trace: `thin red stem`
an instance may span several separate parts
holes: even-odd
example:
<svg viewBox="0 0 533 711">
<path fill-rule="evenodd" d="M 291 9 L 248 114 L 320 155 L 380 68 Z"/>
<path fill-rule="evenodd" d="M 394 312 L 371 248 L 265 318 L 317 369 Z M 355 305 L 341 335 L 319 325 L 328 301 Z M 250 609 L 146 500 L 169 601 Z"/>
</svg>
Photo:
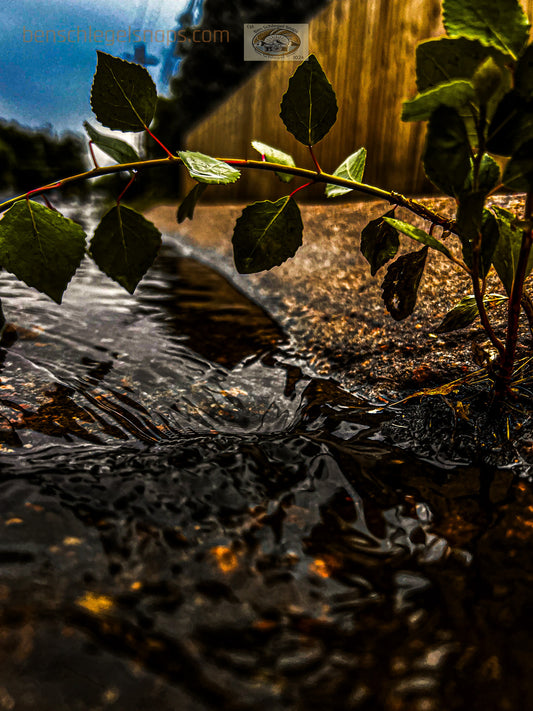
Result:
<svg viewBox="0 0 533 711">
<path fill-rule="evenodd" d="M 145 127 L 146 132 L 156 141 L 167 154 L 170 158 L 174 159 L 176 158 L 166 146 L 150 131 L 148 127 Z"/>
<path fill-rule="evenodd" d="M 291 197 L 295 195 L 296 193 L 313 184 L 314 184 L 314 181 L 310 181 L 310 182 L 303 184 L 305 185 L 300 186 L 290 193 L 289 197 Z"/>
<path fill-rule="evenodd" d="M 309 146 L 309 151 L 317 171 L 321 175 L 322 171 L 314 153 L 312 146 Z"/>
<path fill-rule="evenodd" d="M 131 178 L 117 199 L 117 207 L 118 207 L 124 195 L 135 180 L 137 176 L 137 171 L 133 172 L 133 173 Z"/>
<path fill-rule="evenodd" d="M 96 159 L 93 148 L 93 141 L 89 141 L 89 148 L 93 162 L 95 168 L 99 168 L 99 166 Z"/>
<path fill-rule="evenodd" d="M 31 190 L 26 193 L 24 197 L 28 200 L 31 195 L 35 194 L 39 194 L 52 189 L 58 188 L 62 186 L 62 181 L 55 182 L 56 183 Z"/>
</svg>

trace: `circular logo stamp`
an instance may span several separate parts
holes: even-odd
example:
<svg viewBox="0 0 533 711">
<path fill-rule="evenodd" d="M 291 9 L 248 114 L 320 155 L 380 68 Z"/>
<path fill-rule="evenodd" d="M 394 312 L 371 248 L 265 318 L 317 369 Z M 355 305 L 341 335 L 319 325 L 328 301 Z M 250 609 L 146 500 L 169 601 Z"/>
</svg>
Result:
<svg viewBox="0 0 533 711">
<path fill-rule="evenodd" d="M 301 44 L 301 40 L 297 33 L 290 29 L 281 29 L 278 27 L 270 29 L 264 29 L 256 33 L 252 39 L 252 45 L 256 52 L 263 56 L 272 57 L 276 57 L 289 56 L 298 51 Z"/>
</svg>

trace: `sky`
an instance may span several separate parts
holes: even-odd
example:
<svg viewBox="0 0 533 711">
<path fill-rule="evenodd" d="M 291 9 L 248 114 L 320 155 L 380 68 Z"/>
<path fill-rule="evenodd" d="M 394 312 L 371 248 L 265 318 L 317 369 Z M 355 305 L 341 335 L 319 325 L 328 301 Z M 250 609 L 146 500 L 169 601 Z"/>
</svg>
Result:
<svg viewBox="0 0 533 711">
<path fill-rule="evenodd" d="M 55 131 L 71 130 L 83 133 L 82 121 L 93 117 L 89 100 L 92 79 L 96 65 L 96 49 L 118 56 L 133 52 L 133 42 L 121 41 L 136 29 L 152 30 L 152 37 L 159 30 L 158 36 L 162 41 L 147 43 L 147 54 L 159 56 L 166 45 L 166 32 L 175 28 L 176 18 L 187 4 L 187 0 L 1 0 L 0 11 L 0 117 L 34 127 L 52 126 Z M 149 68 L 161 94 L 166 87 L 159 83 L 160 66 Z"/>
</svg>

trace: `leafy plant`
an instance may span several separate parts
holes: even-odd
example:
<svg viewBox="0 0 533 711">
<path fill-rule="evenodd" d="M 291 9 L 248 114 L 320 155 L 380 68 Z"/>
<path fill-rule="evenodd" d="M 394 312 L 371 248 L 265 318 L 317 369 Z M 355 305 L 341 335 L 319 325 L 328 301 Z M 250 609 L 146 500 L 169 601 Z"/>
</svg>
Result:
<svg viewBox="0 0 533 711">
<path fill-rule="evenodd" d="M 143 161 L 124 140 L 104 135 L 86 123 L 91 150 L 93 143 L 119 163 L 95 169 L 32 190 L 0 205 L 5 214 L 0 223 L 0 265 L 58 302 L 84 254 L 85 235 L 77 224 L 29 198 L 67 185 L 106 174 L 130 171 L 132 183 L 138 171 L 165 164 L 182 164 L 197 183 L 177 210 L 178 222 L 193 217 L 195 206 L 208 185 L 232 183 L 240 178 L 242 168 L 273 171 L 286 184 L 295 176 L 308 181 L 277 201 L 258 201 L 246 207 L 235 225 L 233 243 L 236 268 L 243 274 L 273 268 L 294 255 L 302 243 L 303 225 L 295 195 L 312 183 L 324 183 L 326 197 L 335 198 L 354 190 L 387 200 L 394 207 L 366 226 L 361 235 L 361 251 L 369 263 L 372 275 L 386 266 L 382 287 L 385 306 L 393 318 L 403 320 L 413 312 L 422 275 L 431 253 L 436 251 L 469 276 L 472 288 L 444 318 L 437 331 L 446 332 L 464 328 L 479 319 L 496 352 L 493 371 L 497 398 L 512 396 L 512 378 L 516 355 L 520 311 L 524 311 L 533 332 L 533 303 L 524 285 L 533 265 L 533 44 L 528 45 L 529 24 L 518 0 L 443 0 L 445 36 L 421 42 L 416 53 L 417 95 L 403 104 L 402 121 L 428 121 L 423 161 L 426 174 L 436 187 L 457 201 L 456 217 L 451 220 L 410 198 L 362 182 L 367 151 L 360 147 L 331 174 L 322 171 L 314 150 L 336 121 L 338 108 L 335 93 L 314 54 L 296 69 L 281 103 L 281 120 L 297 140 L 308 147 L 313 169 L 298 168 L 290 155 L 256 140 L 251 141 L 261 160 L 220 159 L 189 151 L 173 153 L 150 132 L 156 101 L 155 86 L 144 68 L 100 52 L 91 94 L 92 109 L 100 123 L 114 130 L 147 132 L 167 154 L 165 158 Z M 158 230 L 137 212 L 120 204 L 125 190 L 114 207 L 103 216 L 88 247 L 88 254 L 104 272 L 132 293 L 155 257 L 161 240 Z M 498 207 L 486 207 L 487 198 L 502 187 L 527 193 L 522 217 Z M 507 326 L 505 336 L 499 336 L 488 317 L 487 305 L 507 303 Z M 396 218 L 395 209 L 401 206 L 429 223 L 427 231 Z M 500 278 L 504 294 L 486 294 L 487 277 L 492 268 Z M 418 249 L 398 256 L 400 236 L 418 243 Z M 492 154 L 506 160 L 503 174 Z"/>
</svg>

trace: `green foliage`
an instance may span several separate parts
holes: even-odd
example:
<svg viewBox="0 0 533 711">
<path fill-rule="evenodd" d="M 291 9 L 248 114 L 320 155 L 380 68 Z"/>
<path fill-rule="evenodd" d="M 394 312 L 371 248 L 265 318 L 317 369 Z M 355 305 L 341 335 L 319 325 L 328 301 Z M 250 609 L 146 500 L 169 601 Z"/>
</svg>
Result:
<svg viewBox="0 0 533 711">
<path fill-rule="evenodd" d="M 288 89 L 282 99 L 280 115 L 288 131 L 292 133 L 299 142 L 305 145 L 313 146 L 325 136 L 336 121 L 338 109 L 335 94 L 320 65 L 315 55 L 310 55 L 308 59 L 301 64 L 289 81 Z"/>
<path fill-rule="evenodd" d="M 226 163 L 201 153 L 188 151 L 180 151 L 178 154 L 189 173 L 190 177 L 201 183 L 208 184 L 226 184 L 235 182 L 240 176 L 240 172 Z"/>
<path fill-rule="evenodd" d="M 184 219 L 193 219 L 195 207 L 201 196 L 207 187 L 207 183 L 197 183 L 186 196 L 180 205 L 177 212 L 177 221 L 179 225 L 186 220 Z"/>
<path fill-rule="evenodd" d="M 503 179 L 504 185 L 512 190 L 529 192 L 532 188 L 533 184 L 533 138 L 521 144 L 512 155 L 504 170 Z"/>
<path fill-rule="evenodd" d="M 514 214 L 506 209 L 494 206 L 492 210 L 496 219 L 499 231 L 499 239 L 493 255 L 493 263 L 496 271 L 504 287 L 507 294 L 511 294 L 516 274 L 519 256 L 522 242 L 523 226 L 519 225 Z M 533 270 L 533 252 L 531 252 L 526 267 L 526 276 Z"/>
<path fill-rule="evenodd" d="M 153 119 L 157 98 L 156 87 L 148 72 L 143 67 L 112 56 L 101 51 L 97 51 L 98 58 L 97 67 L 93 82 L 91 94 L 91 106 L 97 118 L 101 124 L 109 128 L 128 132 L 138 132 L 147 128 Z"/>
<path fill-rule="evenodd" d="M 137 212 L 122 205 L 116 205 L 105 214 L 96 229 L 90 245 L 90 254 L 101 270 L 132 294 L 137 285 L 155 259 L 161 243 L 161 234 L 154 225 Z"/>
<path fill-rule="evenodd" d="M 475 296 L 466 296 L 455 306 L 448 312 L 435 331 L 438 334 L 453 332 L 469 326 L 478 318 L 479 312 Z M 484 305 L 488 305 L 506 302 L 506 298 L 498 294 L 489 294 L 483 298 Z"/>
<path fill-rule="evenodd" d="M 466 129 L 464 122 L 455 109 L 441 104 L 434 110 L 430 117 L 423 159 L 426 174 L 433 184 L 449 195 L 456 196 L 461 193 L 466 180 L 471 168 L 471 150 Z"/>
<path fill-rule="evenodd" d="M 443 253 L 445 256 L 450 257 L 450 252 L 445 245 L 431 235 L 422 230 L 402 221 L 388 217 L 384 217 L 384 220 L 391 226 L 400 232 L 408 236 L 412 239 Z"/>
<path fill-rule="evenodd" d="M 475 91 L 471 82 L 460 79 L 456 79 L 433 87 L 419 94 L 411 100 L 404 102 L 401 117 L 403 121 L 417 121 L 429 119 L 434 111 L 442 106 L 460 109 L 466 106 L 475 99 Z"/>
<path fill-rule="evenodd" d="M 360 247 L 363 255 L 369 263 L 371 268 L 371 275 L 374 276 L 378 270 L 395 256 L 399 248 L 399 231 L 386 221 L 386 218 L 394 216 L 396 210 L 392 209 L 383 216 L 368 223 L 361 233 L 361 243 Z"/>
<path fill-rule="evenodd" d="M 17 202 L 6 212 L 0 223 L 0 265 L 30 286 L 47 295 L 55 301 L 61 304 L 63 293 L 79 265 L 85 250 L 85 233 L 79 225 L 55 211 L 31 200 Z"/>
<path fill-rule="evenodd" d="M 367 152 L 365 148 L 361 148 L 344 160 L 342 164 L 337 168 L 333 174 L 334 176 L 357 182 L 361 182 L 363 177 L 366 161 Z M 327 197 L 334 197 L 351 192 L 353 188 L 330 184 L 326 184 L 325 193 Z"/>
<path fill-rule="evenodd" d="M 400 256 L 389 266 L 381 287 L 383 291 L 382 297 L 388 311 L 394 319 L 398 321 L 407 318 L 414 310 L 416 304 L 417 294 L 427 257 L 428 247 L 423 247 L 421 250 Z"/>
<path fill-rule="evenodd" d="M 262 155 L 264 155 L 266 160 L 275 163 L 295 167 L 294 159 L 289 155 L 279 150 L 261 142 L 255 140 L 251 142 L 252 147 Z M 294 176 L 290 174 L 276 171 L 276 176 L 283 182 L 287 183 L 293 180 Z"/>
<path fill-rule="evenodd" d="M 275 202 L 267 201 L 257 202 L 245 208 L 235 227 L 232 240 L 236 267 L 240 274 L 248 274 L 270 269 L 281 264 L 294 255 L 302 243 L 303 226 L 299 209 L 295 199 L 286 195 Z"/>
<path fill-rule="evenodd" d="M 139 161 L 140 157 L 131 145 L 120 139 L 102 134 L 95 129 L 85 120 L 84 125 L 85 129 L 91 141 L 101 150 L 118 163 L 126 163 Z"/>
</svg>

